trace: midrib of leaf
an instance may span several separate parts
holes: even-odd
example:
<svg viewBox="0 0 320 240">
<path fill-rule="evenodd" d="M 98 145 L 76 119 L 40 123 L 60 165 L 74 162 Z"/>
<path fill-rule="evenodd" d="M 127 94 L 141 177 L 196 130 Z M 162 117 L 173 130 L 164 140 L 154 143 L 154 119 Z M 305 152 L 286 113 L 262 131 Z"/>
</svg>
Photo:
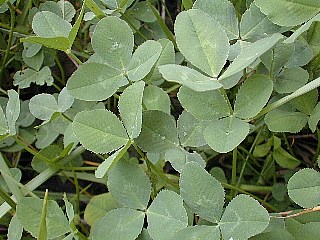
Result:
<svg viewBox="0 0 320 240">
<path fill-rule="evenodd" d="M 143 62 L 142 63 L 140 59 L 139 62 L 138 66 L 135 67 L 128 70 L 129 71 L 133 71 L 134 75 L 136 73 L 139 68 L 141 68 L 142 64 L 143 66 L 144 64 L 149 62 L 150 60 L 150 59 L 154 58 L 157 54 L 153 54 L 151 57 L 147 58 L 147 60 Z"/>
<path fill-rule="evenodd" d="M 56 37 L 61 37 L 61 35 L 59 35 L 59 31 L 54 28 L 51 24 L 49 20 L 47 18 L 45 14 L 44 16 L 45 20 L 48 25 L 49 25 L 51 29 L 54 33 Z"/>
<path fill-rule="evenodd" d="M 176 222 L 183 224 L 184 224 L 186 223 L 182 221 L 173 217 L 171 219 L 169 216 L 158 213 L 151 211 L 148 210 L 147 213 L 147 215 L 154 214 L 152 215 L 160 216 L 166 219 L 173 220 Z"/>
<path fill-rule="evenodd" d="M 264 23 L 265 20 L 269 20 L 267 19 L 269 18 L 265 17 L 260 21 L 253 27 L 252 27 L 250 31 L 248 32 L 243 36 L 241 37 L 246 37 L 246 36 L 251 34 L 255 29 L 259 28 L 263 21 Z"/>
<path fill-rule="evenodd" d="M 309 4 L 305 2 L 303 3 L 299 3 L 302 1 L 298 2 L 296 2 L 300 0 L 291 0 L 290 2 L 292 3 L 300 6 L 301 5 L 304 7 L 315 8 L 319 8 L 320 6 L 320 4 L 316 5 Z"/>
<path fill-rule="evenodd" d="M 151 132 L 152 132 L 158 136 L 163 142 L 167 142 L 174 145 L 174 146 L 178 146 L 177 145 L 175 142 L 171 141 L 168 140 L 167 137 L 164 136 L 157 132 L 153 130 L 144 124 L 141 124 L 146 128 Z M 162 138 L 163 137 L 165 137 L 165 138 L 163 141 Z"/>
</svg>

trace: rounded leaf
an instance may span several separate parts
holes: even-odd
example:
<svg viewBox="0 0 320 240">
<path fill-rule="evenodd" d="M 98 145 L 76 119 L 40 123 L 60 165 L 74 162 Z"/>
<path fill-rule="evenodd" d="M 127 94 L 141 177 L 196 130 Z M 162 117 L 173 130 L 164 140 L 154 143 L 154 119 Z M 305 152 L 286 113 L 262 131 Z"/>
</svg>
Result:
<svg viewBox="0 0 320 240">
<path fill-rule="evenodd" d="M 30 99 L 29 106 L 30 112 L 37 118 L 43 120 L 47 120 L 51 118 L 52 114 L 59 111 L 58 105 L 53 95 L 44 93 L 36 95 Z"/>
<path fill-rule="evenodd" d="M 190 226 L 176 233 L 172 239 L 172 240 L 177 239 L 188 239 L 207 240 L 220 240 L 220 231 L 218 227 L 216 226 L 209 226 L 201 225 L 198 225 L 194 226 Z"/>
</svg>

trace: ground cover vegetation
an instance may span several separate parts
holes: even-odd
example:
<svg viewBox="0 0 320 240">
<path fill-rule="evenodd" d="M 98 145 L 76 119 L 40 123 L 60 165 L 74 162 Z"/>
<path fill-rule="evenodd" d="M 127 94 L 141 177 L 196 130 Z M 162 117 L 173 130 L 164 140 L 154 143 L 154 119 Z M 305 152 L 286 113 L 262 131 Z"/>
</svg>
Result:
<svg viewBox="0 0 320 240">
<path fill-rule="evenodd" d="M 180 1 L 148 0 L 90 0 L 78 1 L 0 0 L 0 224 L 0 234 L 3 239 L 87 239 L 156 240 L 183 239 L 268 240 L 320 239 L 320 176 L 319 172 L 320 136 L 320 107 L 318 89 L 320 83 L 320 2 L 316 0 L 184 0 Z"/>
</svg>

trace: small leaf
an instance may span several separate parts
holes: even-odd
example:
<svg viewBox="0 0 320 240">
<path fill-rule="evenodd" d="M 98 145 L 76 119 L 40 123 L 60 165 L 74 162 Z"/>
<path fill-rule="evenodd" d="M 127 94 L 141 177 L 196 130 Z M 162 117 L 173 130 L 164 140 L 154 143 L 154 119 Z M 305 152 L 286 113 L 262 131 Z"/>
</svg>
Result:
<svg viewBox="0 0 320 240">
<path fill-rule="evenodd" d="M 233 116 L 211 121 L 205 129 L 204 132 L 204 137 L 209 146 L 214 150 L 220 153 L 227 153 L 235 148 L 245 139 L 249 132 L 249 124 L 246 122 Z"/>
<path fill-rule="evenodd" d="M 29 106 L 30 112 L 37 118 L 42 120 L 46 120 L 50 119 L 52 115 L 56 112 L 58 112 L 58 106 L 56 100 L 53 95 L 44 93 L 36 95 L 30 99 Z"/>
<path fill-rule="evenodd" d="M 74 101 L 74 99 L 68 92 L 67 88 L 65 86 L 61 91 L 58 97 L 57 103 L 58 103 L 59 112 L 64 112 L 69 109 L 72 105 Z"/>
<path fill-rule="evenodd" d="M 292 176 L 289 180 L 287 185 L 289 197 L 297 204 L 304 208 L 312 208 L 318 206 L 320 203 L 320 177 L 319 172 L 313 169 L 306 168 L 299 171 Z"/>
<path fill-rule="evenodd" d="M 42 11 L 44 12 L 39 12 L 34 15 L 32 23 L 32 26 L 34 33 L 40 37 L 47 38 L 61 37 L 65 37 L 67 38 L 72 27 L 71 24 L 61 18 L 57 15 L 51 12 L 47 11 Z"/>
<path fill-rule="evenodd" d="M 115 68 L 120 69 L 124 69 L 129 63 L 131 57 L 134 44 L 134 39 L 132 31 L 128 24 L 123 20 L 117 17 L 110 16 L 101 20 L 100 20 L 95 28 L 92 38 L 92 45 L 93 49 L 103 60 L 107 64 Z"/>
<path fill-rule="evenodd" d="M 161 153 L 169 149 L 173 148 L 177 146 L 179 141 L 178 139 L 175 121 L 173 117 L 163 112 L 159 111 L 147 111 L 143 113 L 142 129 L 139 136 L 136 140 L 136 142 L 141 149 L 148 152 L 155 153 Z"/>
<path fill-rule="evenodd" d="M 87 149 L 96 153 L 107 153 L 115 150 L 121 147 L 127 143 L 129 139 L 122 124 L 118 118 L 112 113 L 108 111 L 104 110 L 93 110 L 91 111 L 84 111 L 80 112 L 75 116 L 73 124 L 73 129 L 75 134 L 79 140 L 82 145 Z"/>
<path fill-rule="evenodd" d="M 48 235 L 47 230 L 47 220 L 46 222 L 48 207 L 48 190 L 46 190 L 43 202 L 41 216 L 39 229 L 38 234 L 38 239 L 40 240 L 44 240 L 48 239 L 47 236 Z"/>
<path fill-rule="evenodd" d="M 195 225 L 197 226 L 189 226 L 176 233 L 172 239 L 188 239 L 207 240 L 221 240 L 219 227 L 215 226 Z"/>
<path fill-rule="evenodd" d="M 247 239 L 260 233 L 265 230 L 269 223 L 269 215 L 266 209 L 261 206 L 258 201 L 246 195 L 242 194 L 235 197 L 227 206 L 219 224 L 223 238 L 226 239 Z"/>
<path fill-rule="evenodd" d="M 86 0 L 85 0 L 82 5 L 80 13 L 77 19 L 72 27 L 72 28 L 68 36 L 69 44 L 69 49 L 71 49 L 73 43 L 76 37 L 81 24 L 82 19 L 85 11 L 86 5 Z M 68 2 L 64 0 L 61 0 L 57 3 L 63 3 L 59 5 L 62 6 L 60 5 L 66 6 L 66 5 L 68 6 L 70 2 Z M 73 9 L 69 8 L 68 14 L 70 17 L 73 13 L 73 15 L 70 21 L 71 21 L 74 15 L 73 12 L 74 8 L 73 8 L 72 3 L 71 5 Z M 69 17 L 68 21 L 70 19 Z"/>
<path fill-rule="evenodd" d="M 291 155 L 286 151 L 282 148 L 280 147 L 275 149 L 274 150 L 272 154 L 272 155 L 274 159 L 281 167 L 285 168 L 294 169 L 299 165 L 300 165 L 300 161 L 298 159 Z"/>
<path fill-rule="evenodd" d="M 44 66 L 40 71 L 36 71 L 32 69 L 25 69 L 22 71 L 17 71 L 14 76 L 14 80 L 13 85 L 15 86 L 19 86 L 21 89 L 29 87 L 31 83 L 35 83 L 38 85 L 42 85 L 47 84 L 47 86 L 51 86 L 53 83 L 53 77 L 52 77 L 50 68 L 48 66 Z"/>
<path fill-rule="evenodd" d="M 58 4 L 61 10 L 62 14 L 62 19 L 66 20 L 67 22 L 71 22 L 76 12 L 73 6 L 70 2 L 64 0 L 60 0 L 60 1 L 56 3 Z"/>
<path fill-rule="evenodd" d="M 16 133 L 16 122 L 20 114 L 20 102 L 19 95 L 16 91 L 11 89 L 12 90 L 8 90 L 8 95 L 9 99 L 6 108 L 6 117 L 10 135 L 15 135 Z"/>
<path fill-rule="evenodd" d="M 290 101 L 290 104 L 294 106 L 297 110 L 308 115 L 310 115 L 312 112 L 318 101 L 318 93 L 317 89 L 313 89 L 315 90 L 312 90 Z"/>
<path fill-rule="evenodd" d="M 97 101 L 104 100 L 108 98 L 117 91 L 119 87 L 126 85 L 128 81 L 124 76 L 122 72 L 105 64 L 91 62 L 80 65 L 79 67 L 73 74 L 70 78 L 67 83 L 67 88 L 69 93 L 75 98 L 88 101 Z"/>
<path fill-rule="evenodd" d="M 197 92 L 189 88 L 182 86 L 179 91 L 178 98 L 182 106 L 195 117 L 200 120 L 210 120 L 228 116 L 230 114 L 228 106 L 226 101 L 222 95 L 219 90 L 214 90 L 202 92 Z"/>
<path fill-rule="evenodd" d="M 9 240 L 20 240 L 22 238 L 23 228 L 23 227 L 20 222 L 17 216 L 17 214 L 15 214 L 11 219 L 8 229 L 8 233 L 7 236 Z"/>
<path fill-rule="evenodd" d="M 181 173 L 180 178 L 180 194 L 184 201 L 190 208 L 193 211 L 202 218 L 206 220 L 214 223 L 218 223 L 222 214 L 222 210 L 224 203 L 225 192 L 219 181 L 214 178 L 204 169 L 199 164 L 192 162 L 186 164 Z"/>
<path fill-rule="evenodd" d="M 109 211 L 105 216 L 96 222 L 93 226 L 91 230 L 91 236 L 92 240 L 113 239 L 136 239 L 141 231 L 144 221 L 145 214 L 141 211 L 133 210 L 131 209 L 120 208 L 113 210 Z"/>
<path fill-rule="evenodd" d="M 184 228 L 187 227 L 188 221 L 187 213 L 183 205 L 183 201 L 181 197 L 176 193 L 172 191 L 166 190 L 162 190 L 157 196 L 154 200 L 150 206 L 147 211 L 148 231 L 153 240 L 164 240 L 171 239 L 175 233 Z"/>
<path fill-rule="evenodd" d="M 70 43 L 67 37 L 55 37 L 47 38 L 35 36 L 29 36 L 31 37 L 21 38 L 20 40 L 21 42 L 32 43 L 40 44 L 46 47 L 55 49 L 63 51 L 67 51 L 69 49 Z"/>
<path fill-rule="evenodd" d="M 278 33 L 276 33 L 272 35 L 272 36 L 261 39 L 255 42 L 254 43 L 244 47 L 241 52 L 222 75 L 219 79 L 220 80 L 224 79 L 233 75 L 237 73 L 247 67 L 251 64 L 264 53 L 274 46 L 283 36 Z"/>
<path fill-rule="evenodd" d="M 316 0 L 304 1 L 306 0 L 297 0 L 293 1 L 289 0 L 272 0 L 268 1 L 262 0 L 255 0 L 256 4 L 264 14 L 268 16 L 270 20 L 276 24 L 283 26 L 295 26 L 303 23 L 311 18 L 319 12 L 320 6 L 320 2 Z"/>
<path fill-rule="evenodd" d="M 308 123 L 310 128 L 312 132 L 315 132 L 316 130 L 317 125 L 320 119 L 320 103 L 318 103 L 314 108 L 311 113 L 309 120 L 308 118 Z"/>
<path fill-rule="evenodd" d="M 149 201 L 150 196 L 151 192 L 151 184 L 149 179 L 145 172 L 139 167 L 139 165 L 122 160 L 117 163 L 108 173 L 108 183 L 107 183 L 109 191 L 118 203 L 129 208 L 136 209 L 145 210 Z"/>
<path fill-rule="evenodd" d="M 150 86 L 145 87 L 143 94 L 143 104 L 147 110 L 158 110 L 168 114 L 170 114 L 170 99 L 168 95 L 165 91 L 158 87 L 153 85 L 148 85 Z"/>
<path fill-rule="evenodd" d="M 285 132 L 296 133 L 300 131 L 306 124 L 308 120 L 308 116 L 300 112 L 289 112 L 278 109 L 275 109 L 266 114 L 264 120 L 270 131 L 277 132 Z"/>
<path fill-rule="evenodd" d="M 127 68 L 128 73 L 127 71 L 128 78 L 132 81 L 137 81 L 143 79 L 151 70 L 153 66 L 158 59 L 161 53 L 162 48 L 160 43 L 157 42 L 152 40 L 148 40 L 139 46 L 136 50 L 132 56 L 132 57 Z"/>
<path fill-rule="evenodd" d="M 163 74 L 162 75 L 167 81 L 172 82 L 176 82 L 186 86 L 196 91 L 201 91 L 199 92 L 217 89 L 222 87 L 222 84 L 218 82 L 214 79 L 203 75 L 199 72 L 193 69 L 183 66 L 173 64 L 169 64 L 167 65 L 163 65 L 159 67 L 159 71 Z"/>
<path fill-rule="evenodd" d="M 120 113 L 121 119 L 131 140 L 138 137 L 141 131 L 142 119 L 142 101 L 144 88 L 145 84 L 143 81 L 139 81 L 126 88 L 121 95 L 119 101 L 118 106 Z"/>
<path fill-rule="evenodd" d="M 189 61 L 195 66 L 212 77 L 217 77 L 226 62 L 229 50 L 229 40 L 225 32 L 221 29 L 219 24 L 212 18 L 201 10 L 195 9 L 190 9 L 190 10 L 181 12 L 177 17 L 175 24 L 175 32 L 178 46 L 181 52 L 186 58 Z"/>
<path fill-rule="evenodd" d="M 235 103 L 234 110 L 234 115 L 240 118 L 244 119 L 248 119 L 253 117 L 257 115 L 268 102 L 273 90 L 273 83 L 271 79 L 265 75 L 261 75 L 255 74 L 249 78 L 245 80 L 245 81 L 241 86 L 238 92 Z"/>
</svg>

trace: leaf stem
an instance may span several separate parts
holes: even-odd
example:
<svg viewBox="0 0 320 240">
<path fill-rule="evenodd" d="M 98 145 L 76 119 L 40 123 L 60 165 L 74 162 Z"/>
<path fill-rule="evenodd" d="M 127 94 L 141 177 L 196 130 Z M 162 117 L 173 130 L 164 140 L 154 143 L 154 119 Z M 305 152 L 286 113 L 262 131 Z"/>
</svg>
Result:
<svg viewBox="0 0 320 240">
<path fill-rule="evenodd" d="M 237 182 L 236 183 L 237 179 L 236 181 L 237 175 L 236 176 L 237 172 L 237 155 L 238 151 L 236 147 L 234 150 L 233 148 L 233 155 L 232 166 L 232 170 L 231 185 L 236 186 Z M 234 198 L 236 194 L 235 189 L 231 189 L 231 198 Z"/>
</svg>

